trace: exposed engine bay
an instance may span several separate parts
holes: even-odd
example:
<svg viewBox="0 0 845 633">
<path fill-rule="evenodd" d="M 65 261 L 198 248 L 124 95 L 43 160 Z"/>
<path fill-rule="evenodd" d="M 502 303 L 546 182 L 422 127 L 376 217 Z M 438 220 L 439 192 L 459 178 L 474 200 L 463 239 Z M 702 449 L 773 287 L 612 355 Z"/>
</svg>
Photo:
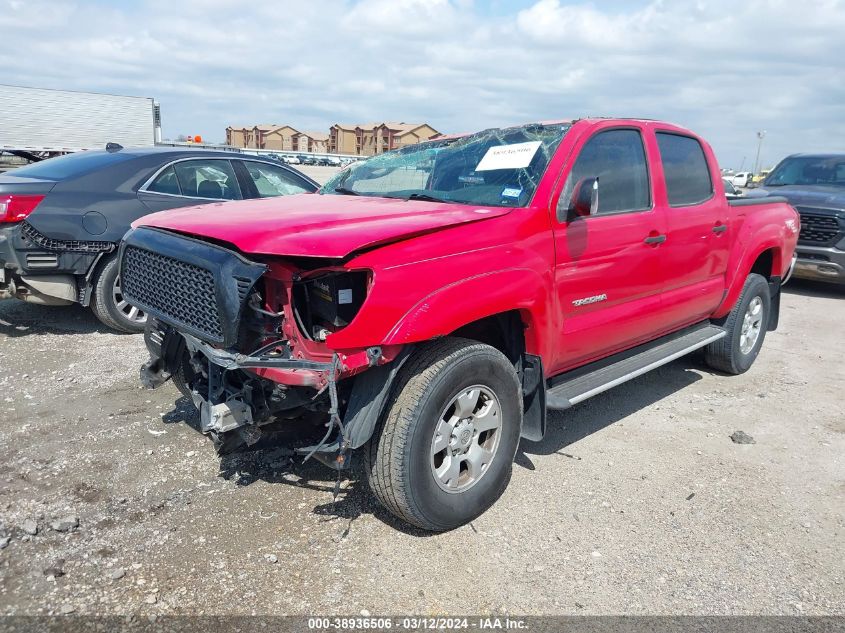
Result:
<svg viewBox="0 0 845 633">
<path fill-rule="evenodd" d="M 131 234 L 124 245 L 122 279 L 125 294 L 150 314 L 145 340 L 151 357 L 141 370 L 142 383 L 152 389 L 170 379 L 198 408 L 202 432 L 210 436 L 220 454 L 246 449 L 256 445 L 269 425 L 306 417 L 327 428 L 322 441 L 296 450 L 338 468 L 343 467 L 346 449 L 350 446 L 342 418 L 347 409 L 354 380 L 341 380 L 393 359 L 385 355 L 380 347 L 367 348 L 357 353 L 339 354 L 326 346 L 325 339 L 351 322 L 367 296 L 370 272 L 310 262 L 311 270 L 289 263 L 249 261 L 229 249 L 160 231 L 142 229 Z"/>
</svg>

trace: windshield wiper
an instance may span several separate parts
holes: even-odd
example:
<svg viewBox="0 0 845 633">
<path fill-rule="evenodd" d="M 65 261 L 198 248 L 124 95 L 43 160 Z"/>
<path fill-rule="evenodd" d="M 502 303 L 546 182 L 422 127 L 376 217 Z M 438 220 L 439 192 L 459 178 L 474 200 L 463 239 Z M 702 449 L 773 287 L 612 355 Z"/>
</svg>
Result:
<svg viewBox="0 0 845 633">
<path fill-rule="evenodd" d="M 424 201 L 437 202 L 451 202 L 445 199 L 421 193 L 412 193 L 405 199 L 410 200 Z"/>
<path fill-rule="evenodd" d="M 356 196 L 361 195 L 360 193 L 350 189 L 340 186 L 333 189 L 334 192 L 339 193 L 345 195 L 354 195 Z"/>
</svg>

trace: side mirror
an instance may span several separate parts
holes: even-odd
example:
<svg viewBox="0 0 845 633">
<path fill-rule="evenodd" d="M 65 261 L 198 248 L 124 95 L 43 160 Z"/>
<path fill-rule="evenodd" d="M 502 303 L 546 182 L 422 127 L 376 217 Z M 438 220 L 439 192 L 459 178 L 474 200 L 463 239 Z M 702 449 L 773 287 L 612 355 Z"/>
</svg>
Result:
<svg viewBox="0 0 845 633">
<path fill-rule="evenodd" d="M 585 178 L 578 181 L 574 187 L 569 206 L 569 211 L 571 215 L 583 217 L 588 217 L 596 214 L 598 210 L 598 192 L 599 178 Z"/>
</svg>

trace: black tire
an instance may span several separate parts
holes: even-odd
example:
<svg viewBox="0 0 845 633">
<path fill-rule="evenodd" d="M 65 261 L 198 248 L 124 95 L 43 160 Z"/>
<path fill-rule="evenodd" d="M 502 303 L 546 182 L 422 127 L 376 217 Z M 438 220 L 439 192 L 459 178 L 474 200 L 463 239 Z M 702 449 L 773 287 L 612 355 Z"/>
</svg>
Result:
<svg viewBox="0 0 845 633">
<path fill-rule="evenodd" d="M 174 385 L 182 395 L 189 399 L 193 403 L 191 386 L 187 375 L 193 373 L 189 365 L 187 366 L 187 361 L 180 363 L 171 376 Z"/>
<path fill-rule="evenodd" d="M 446 531 L 465 524 L 486 511 L 502 494 L 510 479 L 513 461 L 520 438 L 523 412 L 518 379 L 512 363 L 495 348 L 466 339 L 447 338 L 421 345 L 401 368 L 386 408 L 369 442 L 364 448 L 364 468 L 371 490 L 382 505 L 399 518 L 413 525 L 429 531 Z M 496 448 L 490 461 L 473 483 L 463 491 L 447 492 L 438 482 L 432 469 L 434 430 L 456 396 L 477 385 L 495 395 L 501 413 Z"/>
<path fill-rule="evenodd" d="M 762 276 L 753 272 L 746 280 L 741 295 L 730 313 L 722 319 L 713 323 L 724 328 L 727 332 L 727 336 L 705 347 L 705 362 L 713 369 L 736 375 L 743 373 L 749 369 L 758 355 L 764 340 L 770 316 L 771 304 L 768 281 Z M 756 298 L 760 299 L 762 313 L 760 317 L 759 333 L 752 347 L 744 352 L 742 349 L 743 323 L 750 306 Z"/>
<path fill-rule="evenodd" d="M 192 384 L 195 378 L 195 373 L 190 363 L 190 358 L 184 342 L 182 342 L 177 352 L 179 360 L 172 369 L 171 379 L 174 385 L 182 395 L 189 399 L 193 404 L 192 388 Z"/>
<path fill-rule="evenodd" d="M 115 288 L 119 274 L 119 262 L 116 255 L 105 261 L 94 280 L 91 304 L 91 308 L 96 317 L 107 327 L 120 332 L 133 334 L 143 332 L 145 328 L 146 320 L 139 320 L 131 318 L 129 314 L 124 313 L 115 296 Z"/>
</svg>

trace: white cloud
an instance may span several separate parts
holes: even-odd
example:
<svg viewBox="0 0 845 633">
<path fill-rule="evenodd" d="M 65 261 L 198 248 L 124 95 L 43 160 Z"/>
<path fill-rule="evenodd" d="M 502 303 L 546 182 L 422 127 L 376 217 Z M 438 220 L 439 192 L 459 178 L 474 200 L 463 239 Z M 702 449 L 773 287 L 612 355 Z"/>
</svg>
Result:
<svg viewBox="0 0 845 633">
<path fill-rule="evenodd" d="M 766 164 L 792 151 L 845 149 L 845 7 L 843 0 L 727 2 L 723 0 L 584 3 L 568 5 L 560 0 L 542 0 L 509 13 L 469 0 L 314 0 L 307 2 L 204 0 L 69 3 L 59 0 L 0 0 L 1 83 L 155 96 L 161 102 L 166 135 L 197 134 L 221 141 L 225 125 L 258 122 L 289 123 L 304 129 L 325 129 L 334 122 L 384 120 L 428 121 L 443 131 L 466 131 L 500 124 L 591 115 L 638 116 L 669 119 L 698 131 L 712 142 L 723 164 L 738 166 L 745 155 L 747 168 L 756 149 L 756 129 L 768 129 L 763 153 Z"/>
</svg>

